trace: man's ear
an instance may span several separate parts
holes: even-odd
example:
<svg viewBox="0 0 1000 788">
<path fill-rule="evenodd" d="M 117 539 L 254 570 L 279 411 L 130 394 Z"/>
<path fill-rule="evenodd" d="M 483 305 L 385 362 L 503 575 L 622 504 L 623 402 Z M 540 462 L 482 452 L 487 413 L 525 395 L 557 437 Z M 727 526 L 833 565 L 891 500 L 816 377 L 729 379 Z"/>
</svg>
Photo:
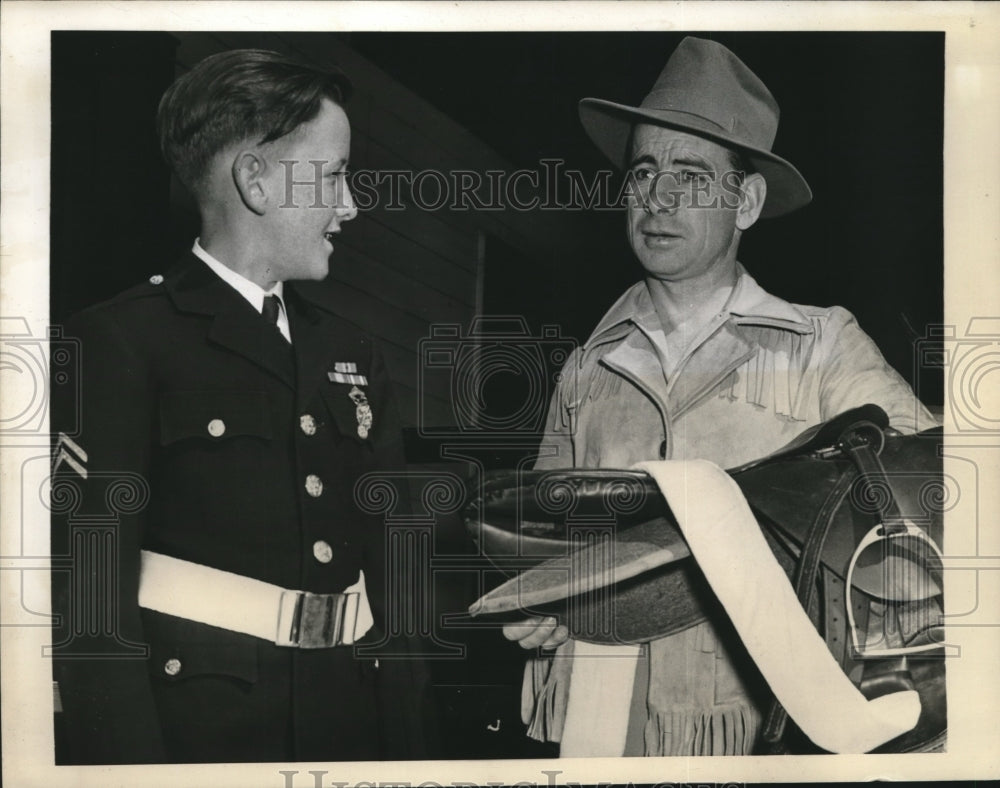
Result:
<svg viewBox="0 0 1000 788">
<path fill-rule="evenodd" d="M 268 205 L 268 196 L 264 181 L 264 176 L 267 166 L 264 158 L 259 152 L 251 150 L 240 150 L 235 156 L 232 166 L 232 175 L 235 186 L 245 206 L 258 215 L 262 215 L 266 212 Z"/>
<path fill-rule="evenodd" d="M 739 230 L 744 231 L 753 225 L 759 217 L 765 201 L 767 189 L 765 177 L 758 173 L 754 173 L 746 176 L 741 188 L 741 198 L 737 212 L 736 225 Z"/>
</svg>

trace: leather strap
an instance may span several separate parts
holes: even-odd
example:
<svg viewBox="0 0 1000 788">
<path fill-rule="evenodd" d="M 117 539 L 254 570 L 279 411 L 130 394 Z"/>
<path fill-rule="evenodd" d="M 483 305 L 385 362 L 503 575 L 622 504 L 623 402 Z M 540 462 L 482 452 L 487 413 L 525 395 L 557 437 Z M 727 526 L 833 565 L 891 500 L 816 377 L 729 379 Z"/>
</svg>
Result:
<svg viewBox="0 0 1000 788">
<path fill-rule="evenodd" d="M 845 610 L 847 602 L 844 581 L 835 573 L 823 567 L 821 571 L 820 581 L 822 589 L 821 595 L 824 602 L 824 608 L 822 617 L 824 636 L 830 651 L 841 664 L 845 664 L 845 659 L 849 653 L 847 647 L 848 640 Z M 856 604 L 867 610 L 862 594 L 853 598 Z M 855 610 L 856 621 L 859 616 L 859 611 Z M 868 619 L 865 615 L 865 626 Z"/>
<path fill-rule="evenodd" d="M 796 573 L 794 585 L 795 592 L 804 610 L 808 611 L 812 602 L 822 551 L 834 517 L 856 477 L 856 472 L 851 468 L 847 468 L 830 491 L 816 515 L 807 540 L 803 547 Z M 771 745 L 777 744 L 783 737 L 787 720 L 787 713 L 777 698 L 773 698 L 762 729 L 762 740 Z"/>
</svg>

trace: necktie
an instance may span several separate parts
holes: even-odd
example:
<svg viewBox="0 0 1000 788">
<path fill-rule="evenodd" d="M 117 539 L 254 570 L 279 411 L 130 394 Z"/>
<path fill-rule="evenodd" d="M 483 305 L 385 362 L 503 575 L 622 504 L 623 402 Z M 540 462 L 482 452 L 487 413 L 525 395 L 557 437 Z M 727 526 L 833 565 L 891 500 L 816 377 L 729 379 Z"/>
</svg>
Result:
<svg viewBox="0 0 1000 788">
<path fill-rule="evenodd" d="M 280 311 L 280 301 L 277 295 L 273 295 L 264 296 L 262 311 L 262 315 L 267 322 L 271 325 L 277 327 L 277 322 Z"/>
</svg>

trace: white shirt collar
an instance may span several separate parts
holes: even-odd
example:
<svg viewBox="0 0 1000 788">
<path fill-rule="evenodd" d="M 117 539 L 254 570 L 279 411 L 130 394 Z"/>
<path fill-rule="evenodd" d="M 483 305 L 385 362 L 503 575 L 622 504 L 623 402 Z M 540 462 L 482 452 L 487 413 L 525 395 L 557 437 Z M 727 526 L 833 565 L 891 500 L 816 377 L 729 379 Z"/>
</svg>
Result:
<svg viewBox="0 0 1000 788">
<path fill-rule="evenodd" d="M 196 238 L 192 248 L 192 253 L 200 259 L 217 275 L 240 294 L 258 313 L 262 313 L 264 296 L 273 295 L 278 296 L 281 307 L 279 313 L 277 326 L 286 339 L 291 342 L 289 323 L 283 300 L 283 282 L 279 281 L 271 289 L 266 291 L 258 285 L 225 265 L 208 253 L 200 244 L 200 238 Z"/>
</svg>

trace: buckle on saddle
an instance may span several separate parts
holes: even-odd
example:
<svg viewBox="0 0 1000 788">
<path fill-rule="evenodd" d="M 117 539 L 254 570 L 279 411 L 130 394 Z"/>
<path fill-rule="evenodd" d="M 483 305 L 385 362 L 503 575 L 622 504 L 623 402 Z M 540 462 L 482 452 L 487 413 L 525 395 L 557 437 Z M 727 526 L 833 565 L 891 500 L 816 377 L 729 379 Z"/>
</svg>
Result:
<svg viewBox="0 0 1000 788">
<path fill-rule="evenodd" d="M 891 656 L 900 656 L 932 650 L 945 648 L 945 643 L 935 641 L 913 646 L 891 647 L 882 647 L 868 642 L 862 643 L 859 638 L 851 595 L 854 591 L 852 583 L 855 570 L 860 554 L 869 547 L 880 542 L 903 538 L 913 538 L 930 547 L 932 554 L 929 558 L 939 567 L 943 562 L 943 556 L 937 544 L 921 529 L 908 520 L 902 519 L 892 524 L 891 528 L 881 523 L 867 532 L 855 549 L 848 566 L 845 578 L 845 586 L 847 622 L 855 659 L 873 659 Z M 883 562 L 883 566 L 887 566 L 889 562 Z"/>
<path fill-rule="evenodd" d="M 275 645 L 303 649 L 327 648 L 353 644 L 360 598 L 358 592 L 323 594 L 285 590 L 281 596 Z"/>
</svg>

